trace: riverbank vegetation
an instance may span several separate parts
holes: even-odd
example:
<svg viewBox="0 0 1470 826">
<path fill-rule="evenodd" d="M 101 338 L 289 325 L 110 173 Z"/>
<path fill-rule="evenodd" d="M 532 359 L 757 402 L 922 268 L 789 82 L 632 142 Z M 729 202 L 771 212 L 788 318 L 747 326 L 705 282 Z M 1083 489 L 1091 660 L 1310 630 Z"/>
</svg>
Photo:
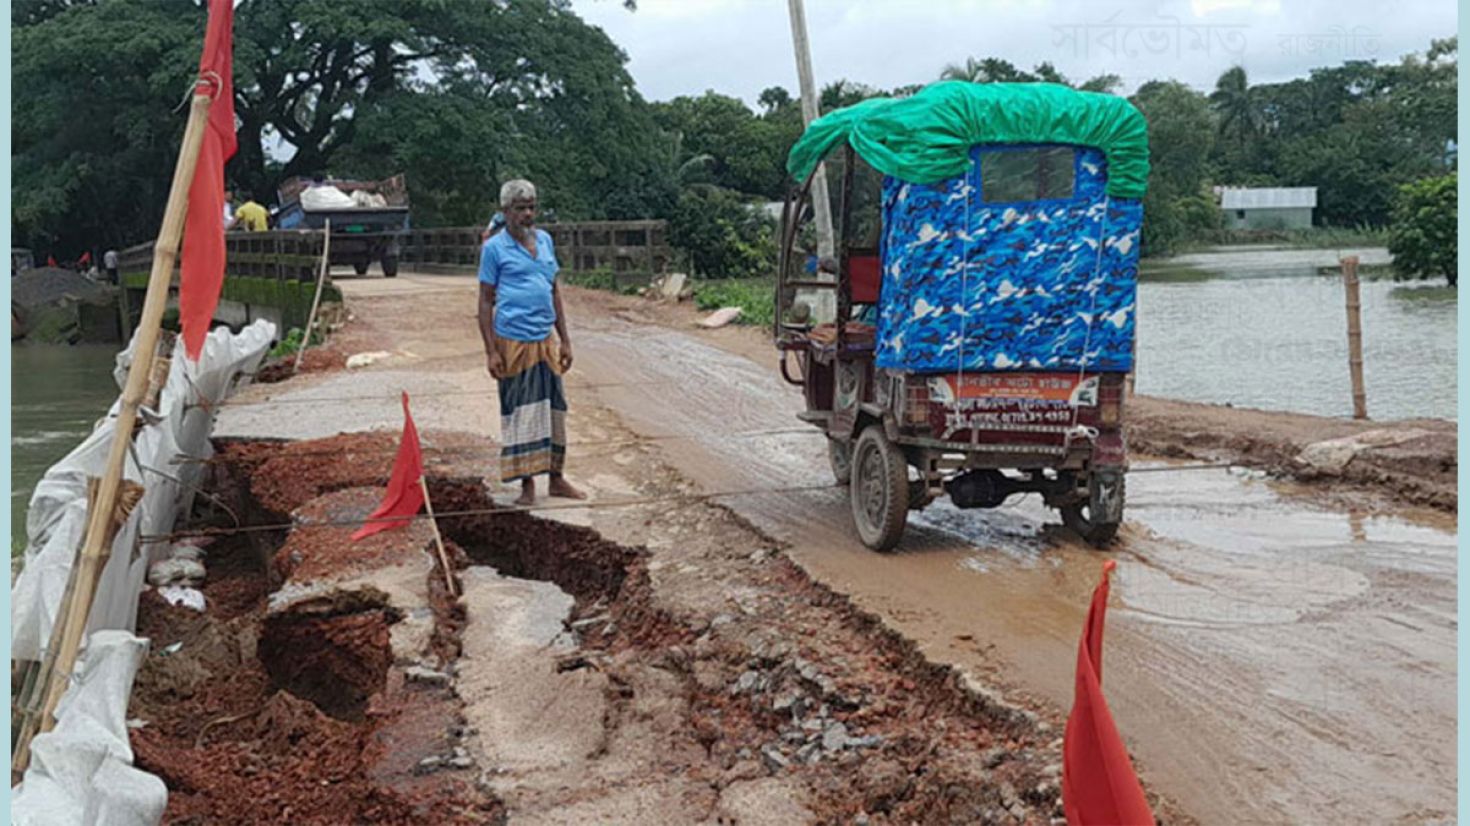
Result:
<svg viewBox="0 0 1470 826">
<path fill-rule="evenodd" d="M 755 106 L 715 91 L 653 103 L 642 98 L 627 68 L 627 55 L 601 30 L 580 19 L 566 0 L 532 0 L 511 4 L 242 0 L 235 13 L 236 97 L 240 150 L 226 169 L 230 183 L 266 199 L 290 176 L 318 174 L 374 179 L 405 172 L 417 227 L 481 225 L 502 179 L 523 175 L 539 183 L 547 220 L 665 218 L 696 279 L 769 276 L 775 260 L 773 204 L 787 192 L 784 156 L 803 128 L 799 102 L 780 86 L 763 90 Z M 1156 256 L 1219 243 L 1257 242 L 1222 230 L 1215 186 L 1317 187 L 1316 230 L 1262 239 L 1292 245 L 1341 245 L 1343 238 L 1322 233 L 1357 233 L 1364 244 L 1380 243 L 1397 210 L 1403 186 L 1448 174 L 1454 167 L 1457 41 L 1449 37 L 1393 62 L 1350 60 L 1285 82 L 1254 83 L 1243 68 L 1231 68 L 1205 91 L 1168 79 L 1147 80 L 1129 96 L 1149 120 L 1153 164 L 1143 237 L 1144 254 Z M 13 5 L 13 232 L 16 243 L 59 258 L 139 242 L 155 233 L 184 119 L 175 109 L 193 74 L 205 19 L 203 4 L 116 0 L 103 3 L 18 0 Z M 1047 62 L 1028 71 L 1001 59 L 969 57 L 937 71 L 935 77 L 976 82 L 1052 81 L 1102 93 L 1127 94 L 1116 75 L 1071 80 Z M 820 91 L 823 113 L 877 95 L 910 95 L 918 86 L 883 90 L 840 79 Z M 1432 266 L 1405 268 L 1405 276 L 1443 275 Z"/>
</svg>

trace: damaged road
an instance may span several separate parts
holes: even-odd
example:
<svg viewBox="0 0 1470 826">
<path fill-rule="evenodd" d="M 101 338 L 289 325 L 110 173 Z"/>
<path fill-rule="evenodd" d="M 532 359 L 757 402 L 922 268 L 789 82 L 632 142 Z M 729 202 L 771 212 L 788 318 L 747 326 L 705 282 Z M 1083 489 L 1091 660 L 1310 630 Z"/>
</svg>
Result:
<svg viewBox="0 0 1470 826">
<path fill-rule="evenodd" d="M 517 822 L 662 819 L 670 822 L 1049 821 L 1055 809 L 1060 722 L 1070 702 L 1077 636 L 1102 556 L 1076 543 L 1038 504 L 1024 499 L 992 512 L 960 512 L 941 504 L 914 516 L 900 553 L 873 555 L 852 538 L 845 494 L 829 484 L 821 436 L 795 427 L 799 398 L 782 384 L 767 344 L 743 328 L 693 332 L 678 315 L 631 299 L 567 290 L 579 362 L 569 378 L 570 473 L 599 501 L 706 491 L 814 487 L 800 491 L 624 507 L 547 511 L 542 515 L 597 531 L 583 539 L 638 550 L 615 594 L 502 554 L 461 572 L 466 610 L 452 682 L 461 689 L 463 742 L 428 757 L 473 759 L 481 790 Z M 1107 653 L 1109 702 L 1164 821 L 1446 820 L 1454 816 L 1454 520 L 1447 515 L 1348 496 L 1332 502 L 1248 470 L 1135 473 L 1121 543 Z M 360 371 L 314 373 L 251 391 L 221 416 L 219 433 L 318 439 L 345 430 L 397 427 L 397 390 L 409 390 L 419 425 L 491 443 L 498 423 L 474 328 L 473 280 L 405 274 L 398 279 L 339 282 L 356 318 L 333 342 L 343 352 L 390 349 L 391 357 Z M 546 689 L 505 704 L 507 669 Z M 493 459 L 481 456 L 479 468 L 437 474 L 444 480 L 494 475 Z M 507 641 L 496 618 L 515 616 L 523 633 Z M 541 739 L 534 718 L 567 728 Z M 545 706 L 546 697 L 566 695 L 567 714 Z M 461 533 L 457 547 L 489 547 Z"/>
</svg>

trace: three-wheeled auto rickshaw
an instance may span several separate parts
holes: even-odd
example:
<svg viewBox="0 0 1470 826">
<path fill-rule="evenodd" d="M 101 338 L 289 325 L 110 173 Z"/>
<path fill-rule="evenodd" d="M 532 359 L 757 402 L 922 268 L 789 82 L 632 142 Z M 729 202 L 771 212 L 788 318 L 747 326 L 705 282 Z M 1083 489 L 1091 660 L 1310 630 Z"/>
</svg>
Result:
<svg viewBox="0 0 1470 826">
<path fill-rule="evenodd" d="M 1145 119 L 1126 99 L 1049 84 L 975 84 L 955 81 L 932 84 L 908 98 L 869 100 L 814 120 L 790 152 L 788 170 L 798 182 L 783 209 L 775 333 L 784 377 L 803 388 L 806 409 L 799 417 L 825 431 L 836 480 L 849 486 L 856 533 L 868 547 L 886 551 L 899 543 L 908 513 L 946 494 L 959 508 L 994 508 L 1018 492 L 1038 492 L 1072 530 L 1096 547 L 1110 543 L 1122 521 L 1127 460 L 1122 429 L 1125 379 L 1133 364 L 1137 265 L 1148 155 Z M 823 158 L 837 186 L 836 266 L 812 267 L 803 253 L 814 171 Z M 836 317 L 820 318 L 824 302 Z"/>
</svg>

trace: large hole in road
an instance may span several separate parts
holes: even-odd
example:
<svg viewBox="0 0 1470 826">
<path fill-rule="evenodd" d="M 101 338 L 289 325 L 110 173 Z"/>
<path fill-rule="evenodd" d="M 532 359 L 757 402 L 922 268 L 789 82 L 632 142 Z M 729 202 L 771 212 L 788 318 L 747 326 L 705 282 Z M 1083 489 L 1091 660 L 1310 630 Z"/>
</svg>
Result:
<svg viewBox="0 0 1470 826">
<path fill-rule="evenodd" d="M 892 822 L 1045 822 L 1059 814 L 1055 778 L 1042 769 L 1057 758 L 1053 732 L 977 700 L 952 672 L 929 664 L 916 648 L 813 582 L 788 562 L 762 553 L 709 553 L 690 562 L 714 579 L 708 616 L 669 617 L 651 581 L 644 550 L 617 545 L 589 529 L 502 511 L 439 518 L 455 571 L 483 564 L 502 576 L 553 583 L 577 602 L 567 622 L 582 648 L 556 668 L 589 668 L 606 681 L 603 749 L 635 749 L 614 755 L 609 764 L 660 766 L 661 776 L 699 778 L 701 812 L 720 818 L 726 791 L 769 776 L 802 790 L 814 822 L 853 822 L 862 811 Z M 287 534 L 238 535 L 219 541 L 209 552 L 205 614 L 167 605 L 153 593 L 143 595 L 138 624 L 155 651 L 139 673 L 129 717 L 147 721 L 131 733 L 139 767 L 161 776 L 171 790 L 164 823 L 265 822 L 479 823 L 502 820 L 508 808 L 478 778 L 502 766 L 422 771 L 421 762 L 472 744 L 465 716 L 472 710 L 454 689 L 408 682 L 390 647 L 395 635 L 424 616 L 402 616 L 371 594 L 274 617 L 268 603 L 281 582 L 279 559 L 285 541 L 309 551 L 308 530 Z M 394 436 L 366 434 L 295 443 L 241 443 L 224 450 L 210 488 L 249 524 L 275 524 L 322 497 L 381 488 L 393 463 Z M 426 572 L 438 666 L 453 672 L 466 619 L 463 603 L 449 598 L 437 565 Z M 438 513 L 493 510 L 495 505 L 480 478 L 430 470 L 430 491 Z M 565 793 L 590 800 L 609 792 L 591 769 Z M 727 603 L 726 595 L 760 594 L 749 610 Z M 720 534 L 746 529 L 706 514 Z M 426 464 L 434 468 L 433 447 L 426 441 Z"/>
</svg>

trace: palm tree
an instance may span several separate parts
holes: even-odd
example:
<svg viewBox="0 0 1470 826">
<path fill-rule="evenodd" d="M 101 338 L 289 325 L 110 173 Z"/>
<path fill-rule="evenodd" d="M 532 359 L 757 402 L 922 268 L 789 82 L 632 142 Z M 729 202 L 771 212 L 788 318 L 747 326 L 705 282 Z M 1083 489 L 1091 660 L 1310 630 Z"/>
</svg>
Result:
<svg viewBox="0 0 1470 826">
<path fill-rule="evenodd" d="M 1113 94 L 1122 84 L 1122 79 L 1118 74 L 1106 73 L 1088 79 L 1077 87 L 1080 91 L 1086 91 Z"/>
<path fill-rule="evenodd" d="M 1219 130 L 1222 134 L 1235 133 L 1242 145 L 1258 133 L 1259 119 L 1245 70 L 1240 66 L 1234 66 L 1223 73 L 1217 81 L 1215 89 L 1208 98 L 1219 119 Z"/>
<path fill-rule="evenodd" d="M 967 58 L 963 64 L 947 64 L 940 75 L 940 80 L 959 80 L 973 82 L 983 82 L 982 74 L 983 70 L 981 63 L 973 58 Z"/>
<path fill-rule="evenodd" d="M 1034 81 L 1038 79 L 1036 75 L 1021 71 L 1008 61 L 995 58 L 988 58 L 981 60 L 967 58 L 963 64 L 948 64 L 941 73 L 940 80 L 960 80 L 978 83 L 999 82 L 1021 82 Z M 1049 69 L 1049 64 L 1042 64 Z"/>
</svg>

